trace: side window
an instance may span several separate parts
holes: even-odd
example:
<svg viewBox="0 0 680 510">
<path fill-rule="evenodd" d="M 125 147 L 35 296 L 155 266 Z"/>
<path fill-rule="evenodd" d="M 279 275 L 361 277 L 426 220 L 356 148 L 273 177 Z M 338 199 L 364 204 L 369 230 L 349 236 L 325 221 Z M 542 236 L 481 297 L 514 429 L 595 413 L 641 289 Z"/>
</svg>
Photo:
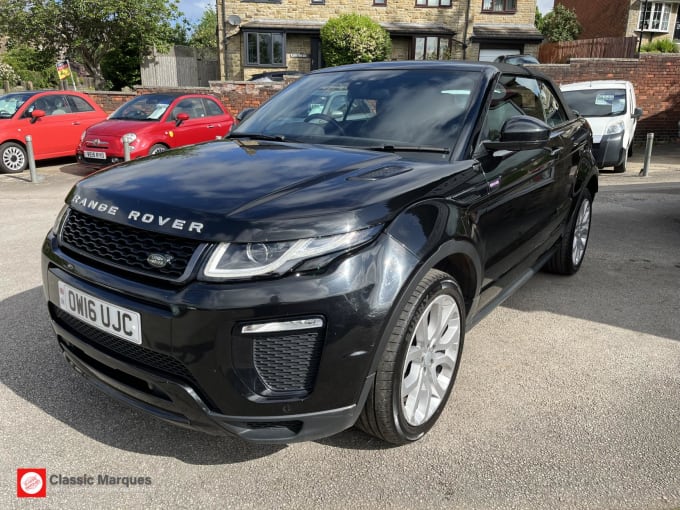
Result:
<svg viewBox="0 0 680 510">
<path fill-rule="evenodd" d="M 205 112 L 201 98 L 189 98 L 181 101 L 177 104 L 169 118 L 169 120 L 176 120 L 179 113 L 187 113 L 191 119 L 205 117 Z"/>
<path fill-rule="evenodd" d="M 32 104 L 30 104 L 24 113 L 24 117 L 31 117 L 32 112 L 35 110 L 40 110 L 44 111 L 46 116 L 52 115 L 53 108 L 53 98 L 49 96 L 38 97 Z"/>
<path fill-rule="evenodd" d="M 51 108 L 49 115 L 60 115 L 68 113 L 72 113 L 71 109 L 66 100 L 65 96 L 61 95 L 56 95 L 49 97 L 50 108 Z"/>
<path fill-rule="evenodd" d="M 540 98 L 543 109 L 546 122 L 552 127 L 556 126 L 566 121 L 568 117 L 563 106 L 547 84 L 543 82 L 539 82 Z"/>
<path fill-rule="evenodd" d="M 224 113 L 217 103 L 215 101 L 208 99 L 203 99 L 205 110 L 208 116 L 214 116 L 223 115 Z"/>
<path fill-rule="evenodd" d="M 74 96 L 66 96 L 67 102 L 72 112 L 85 112 L 94 111 L 94 108 L 86 101 L 80 97 Z"/>
<path fill-rule="evenodd" d="M 541 94 L 539 84 L 535 79 L 508 75 L 503 75 L 496 85 L 493 95 L 491 104 L 485 120 L 485 126 L 483 130 L 483 136 L 490 140 L 499 140 L 502 126 L 508 119 L 522 115 L 528 115 L 546 121 L 545 115 L 541 100 Z"/>
</svg>

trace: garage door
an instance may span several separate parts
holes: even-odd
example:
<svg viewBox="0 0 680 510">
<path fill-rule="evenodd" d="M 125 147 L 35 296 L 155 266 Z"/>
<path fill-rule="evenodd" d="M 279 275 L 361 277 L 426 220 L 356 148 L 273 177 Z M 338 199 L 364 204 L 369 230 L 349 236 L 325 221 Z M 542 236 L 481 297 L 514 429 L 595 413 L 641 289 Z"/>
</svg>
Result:
<svg viewBox="0 0 680 510">
<path fill-rule="evenodd" d="M 479 61 L 488 61 L 486 62 L 494 61 L 498 56 L 505 55 L 513 55 L 520 54 L 520 50 L 504 48 L 506 49 L 480 49 Z"/>
</svg>

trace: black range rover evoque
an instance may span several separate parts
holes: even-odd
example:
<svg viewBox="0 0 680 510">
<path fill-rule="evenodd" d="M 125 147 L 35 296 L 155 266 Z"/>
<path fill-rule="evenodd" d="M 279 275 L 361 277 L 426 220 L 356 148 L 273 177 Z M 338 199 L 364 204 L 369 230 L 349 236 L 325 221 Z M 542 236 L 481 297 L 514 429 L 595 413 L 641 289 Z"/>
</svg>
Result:
<svg viewBox="0 0 680 510">
<path fill-rule="evenodd" d="M 589 234 L 592 201 L 598 187 L 589 126 L 566 106 L 559 91 L 548 79 L 528 69 L 506 65 L 460 62 L 388 62 L 326 69 L 304 76 L 246 117 L 227 139 L 184 148 L 107 169 L 77 183 L 43 246 L 43 279 L 51 320 L 66 359 L 79 372 L 109 395 L 172 423 L 214 433 L 230 433 L 255 442 L 291 442 L 329 436 L 355 424 L 370 434 L 396 444 L 418 440 L 432 427 L 445 406 L 458 370 L 465 332 L 542 267 L 561 274 L 576 273 L 583 260 Z"/>
</svg>

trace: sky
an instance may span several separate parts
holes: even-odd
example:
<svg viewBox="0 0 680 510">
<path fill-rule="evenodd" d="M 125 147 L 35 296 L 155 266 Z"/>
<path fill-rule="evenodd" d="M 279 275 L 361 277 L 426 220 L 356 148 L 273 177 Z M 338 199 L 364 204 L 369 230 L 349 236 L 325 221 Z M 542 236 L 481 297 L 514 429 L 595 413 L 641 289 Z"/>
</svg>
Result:
<svg viewBox="0 0 680 510">
<path fill-rule="evenodd" d="M 203 13 L 208 6 L 215 8 L 215 0 L 179 0 L 179 8 L 184 14 L 191 24 L 196 23 L 201 19 Z"/>
<path fill-rule="evenodd" d="M 537 5 L 539 10 L 542 14 L 546 14 L 548 12 L 552 10 L 554 4 L 554 0 L 537 0 Z"/>
</svg>

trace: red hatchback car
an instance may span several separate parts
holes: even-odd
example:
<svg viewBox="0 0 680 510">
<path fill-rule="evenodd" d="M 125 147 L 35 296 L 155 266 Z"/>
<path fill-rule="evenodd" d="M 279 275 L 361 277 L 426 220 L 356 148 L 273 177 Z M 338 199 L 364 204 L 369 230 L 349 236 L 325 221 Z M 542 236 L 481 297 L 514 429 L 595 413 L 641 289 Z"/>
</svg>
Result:
<svg viewBox="0 0 680 510">
<path fill-rule="evenodd" d="M 11 93 L 0 96 L 0 172 L 15 173 L 23 171 L 27 166 L 26 136 L 31 134 L 35 159 L 37 160 L 75 155 L 81 135 L 86 128 L 106 118 L 106 113 L 86 94 L 73 91 L 28 91 Z"/>
<path fill-rule="evenodd" d="M 234 123 L 233 117 L 216 98 L 210 95 L 171 93 L 153 93 L 138 96 L 121 106 L 104 121 L 92 126 L 83 133 L 77 152 L 78 161 L 96 165 L 106 165 L 124 160 L 124 139 L 130 144 L 130 159 L 159 153 L 169 149 L 211 140 L 226 136 Z"/>
</svg>

